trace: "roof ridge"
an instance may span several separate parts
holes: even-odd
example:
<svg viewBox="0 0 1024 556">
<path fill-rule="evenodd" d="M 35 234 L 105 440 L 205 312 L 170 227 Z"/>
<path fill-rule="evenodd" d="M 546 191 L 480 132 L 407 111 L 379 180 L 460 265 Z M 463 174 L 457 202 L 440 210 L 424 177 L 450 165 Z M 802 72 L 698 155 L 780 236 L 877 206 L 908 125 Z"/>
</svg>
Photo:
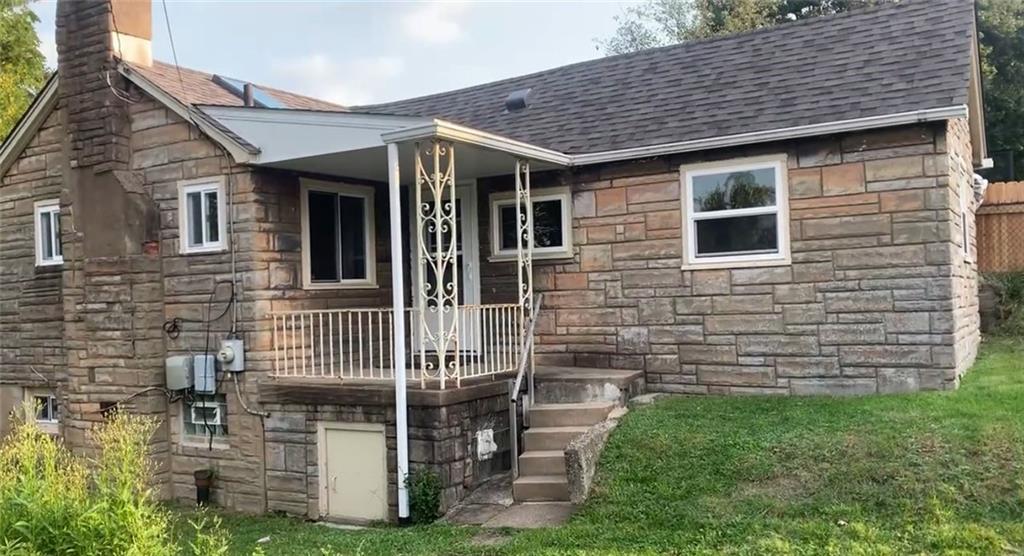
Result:
<svg viewBox="0 0 1024 556">
<path fill-rule="evenodd" d="M 353 110 L 385 107 L 393 104 L 419 101 L 485 87 L 497 86 L 509 82 L 523 80 L 553 72 L 582 66 L 612 63 L 630 58 L 636 58 L 655 55 L 668 50 L 681 50 L 731 40 L 752 35 L 774 33 L 810 25 L 822 25 L 838 19 L 866 16 L 880 11 L 927 5 L 930 0 L 892 0 L 843 12 L 780 23 L 759 28 L 725 35 L 688 40 L 677 43 L 644 49 L 637 51 L 590 59 L 478 84 L 412 97 L 402 98 L 386 102 L 348 106 Z M 949 3 L 954 0 L 942 0 Z"/>
</svg>

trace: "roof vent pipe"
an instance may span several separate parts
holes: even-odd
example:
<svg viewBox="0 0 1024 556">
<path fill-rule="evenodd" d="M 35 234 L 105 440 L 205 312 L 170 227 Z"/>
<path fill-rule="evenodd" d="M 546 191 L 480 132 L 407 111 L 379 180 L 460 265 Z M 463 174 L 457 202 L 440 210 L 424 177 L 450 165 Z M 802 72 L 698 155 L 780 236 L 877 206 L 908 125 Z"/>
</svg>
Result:
<svg viewBox="0 0 1024 556">
<path fill-rule="evenodd" d="M 247 82 L 243 87 L 243 98 L 244 106 L 250 107 L 255 106 L 254 95 L 254 88 L 252 84 Z"/>
<path fill-rule="evenodd" d="M 526 88 L 513 91 L 509 94 L 505 101 L 505 107 L 507 114 L 524 110 L 530 106 L 530 95 L 533 88 Z"/>
</svg>

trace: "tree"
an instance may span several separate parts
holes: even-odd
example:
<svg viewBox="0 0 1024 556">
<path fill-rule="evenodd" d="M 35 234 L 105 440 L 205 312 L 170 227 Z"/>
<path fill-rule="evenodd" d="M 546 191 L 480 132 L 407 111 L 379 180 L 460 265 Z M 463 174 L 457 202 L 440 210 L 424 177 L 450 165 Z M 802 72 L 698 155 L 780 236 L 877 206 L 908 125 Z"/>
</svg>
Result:
<svg viewBox="0 0 1024 556">
<path fill-rule="evenodd" d="M 38 18 L 29 8 L 29 0 L 0 0 L 0 137 L 6 137 L 46 80 L 47 76 L 44 58 L 39 49 L 39 40 L 33 25 L 38 22 Z"/>
<path fill-rule="evenodd" d="M 612 37 L 595 41 L 606 55 L 620 54 L 692 40 L 757 29 L 785 22 L 838 13 L 894 0 L 647 0 L 642 4 L 627 7 L 621 15 L 615 17 L 618 27 Z M 981 48 L 989 152 L 1004 156 L 997 160 L 997 171 L 989 176 L 994 179 L 1006 179 L 1011 173 L 1009 168 L 999 166 L 1008 162 L 1010 152 L 1014 155 L 1017 179 L 1024 179 L 1024 0 L 977 0 L 979 41 Z"/>
</svg>

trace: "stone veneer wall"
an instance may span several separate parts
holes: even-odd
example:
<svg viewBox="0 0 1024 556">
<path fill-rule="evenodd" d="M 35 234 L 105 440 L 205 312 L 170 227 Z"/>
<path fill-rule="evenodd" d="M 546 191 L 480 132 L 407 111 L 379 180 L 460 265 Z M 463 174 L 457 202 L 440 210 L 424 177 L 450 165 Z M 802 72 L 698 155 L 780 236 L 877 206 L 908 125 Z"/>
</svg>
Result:
<svg viewBox="0 0 1024 556">
<path fill-rule="evenodd" d="M 858 394 L 953 388 L 973 357 L 978 340 L 974 267 L 959 256 L 957 190 L 970 176 L 970 146 L 964 121 L 951 122 L 948 142 L 946 126 L 934 124 L 673 157 L 535 176 L 534 188 L 569 184 L 574 192 L 573 223 L 576 254 L 572 260 L 535 262 L 538 289 L 548 289 L 538 333 L 538 363 L 645 369 L 650 391 L 695 393 L 776 394 Z M 783 152 L 788 155 L 793 264 L 772 267 L 697 271 L 681 270 L 680 164 Z M 484 273 L 494 283 L 515 270 L 509 264 L 493 264 Z M 485 188 L 506 189 L 508 179 L 485 180 Z"/>
<path fill-rule="evenodd" d="M 267 386 L 265 396 L 273 402 L 264 406 L 273 414 L 266 421 L 267 510 L 314 518 L 320 517 L 319 467 L 317 441 L 318 422 L 369 423 L 384 424 L 387 446 L 389 515 L 392 520 L 397 519 L 397 504 L 395 418 L 392 389 L 377 389 L 374 395 L 367 394 L 367 388 L 359 395 L 364 401 L 337 402 L 331 400 L 333 391 L 345 392 L 344 387 L 327 387 L 330 391 L 305 388 L 307 393 L 301 403 L 287 394 L 278 395 L 275 386 Z M 471 388 L 473 394 L 435 403 L 416 402 L 415 393 L 410 399 L 408 418 L 410 471 L 427 467 L 439 475 L 443 484 L 442 511 L 446 510 L 465 495 L 469 489 L 490 477 L 510 468 L 509 414 L 507 384 L 500 382 Z M 476 431 L 492 428 L 498 449 L 488 460 L 478 459 L 476 451 Z"/>
<path fill-rule="evenodd" d="M 62 273 L 60 266 L 36 267 L 35 260 L 34 203 L 41 201 L 60 198 L 64 155 L 62 150 L 63 130 L 60 124 L 60 111 L 55 109 L 47 118 L 35 136 L 0 181 L 0 321 L 0 438 L 8 432 L 8 414 L 23 401 L 23 387 L 55 388 L 59 397 L 63 393 L 56 387 L 66 379 L 63 370 L 66 360 L 63 344 L 64 324 L 63 320 Z"/>
</svg>

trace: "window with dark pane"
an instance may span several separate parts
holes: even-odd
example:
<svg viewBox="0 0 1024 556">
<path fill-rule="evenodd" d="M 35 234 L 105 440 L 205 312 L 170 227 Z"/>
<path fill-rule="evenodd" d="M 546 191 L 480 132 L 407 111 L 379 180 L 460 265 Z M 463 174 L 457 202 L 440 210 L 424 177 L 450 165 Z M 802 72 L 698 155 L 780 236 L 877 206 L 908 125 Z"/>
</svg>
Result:
<svg viewBox="0 0 1024 556">
<path fill-rule="evenodd" d="M 203 201 L 201 192 L 191 192 L 186 195 L 188 215 L 188 236 L 187 240 L 189 246 L 195 246 L 202 245 L 203 241 Z"/>
<path fill-rule="evenodd" d="M 34 402 L 36 409 L 36 422 L 54 423 L 59 420 L 57 400 L 55 396 L 49 395 L 35 395 Z"/>
<path fill-rule="evenodd" d="M 533 224 L 534 246 L 538 248 L 551 247 L 560 247 L 564 245 L 563 236 L 562 201 L 558 199 L 537 201 L 533 203 Z"/>
<path fill-rule="evenodd" d="M 218 191 L 208 191 L 204 193 L 206 204 L 206 242 L 211 243 L 219 242 L 219 223 L 218 200 Z"/>
<path fill-rule="evenodd" d="M 40 228 L 39 232 L 42 243 L 43 260 L 49 260 L 54 258 L 53 247 L 52 212 L 42 212 L 40 215 Z"/>
<path fill-rule="evenodd" d="M 500 206 L 501 250 L 513 250 L 517 249 L 517 242 L 518 226 L 516 220 L 516 207 L 513 203 L 513 205 Z"/>
<path fill-rule="evenodd" d="M 777 219 L 775 214 L 758 215 L 700 220 L 695 221 L 697 244 L 696 257 L 703 257 L 721 255 L 733 255 L 771 253 L 778 250 L 778 238 Z"/>
<path fill-rule="evenodd" d="M 341 269 L 342 279 L 363 279 L 367 278 L 366 265 L 366 214 L 365 199 L 357 197 L 338 196 L 340 219 L 340 233 Z"/>
<path fill-rule="evenodd" d="M 309 245 L 310 277 L 312 281 L 324 281 L 333 282 L 339 280 L 339 251 L 338 247 L 339 225 L 337 194 L 314 191 L 308 191 Z"/>
<path fill-rule="evenodd" d="M 692 181 L 692 199 L 695 212 L 706 212 L 771 206 L 775 205 L 775 169 L 769 167 L 758 169 L 693 176 Z"/>
</svg>

